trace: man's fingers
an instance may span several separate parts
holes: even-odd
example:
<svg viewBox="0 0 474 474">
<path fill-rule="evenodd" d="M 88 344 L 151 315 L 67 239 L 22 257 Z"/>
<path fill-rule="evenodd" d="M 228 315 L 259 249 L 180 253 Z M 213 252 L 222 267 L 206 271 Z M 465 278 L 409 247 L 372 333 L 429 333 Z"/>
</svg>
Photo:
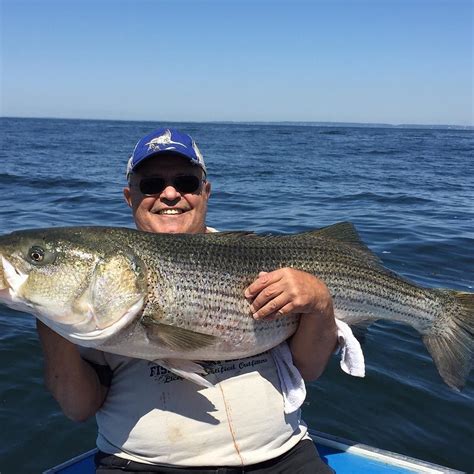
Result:
<svg viewBox="0 0 474 474">
<path fill-rule="evenodd" d="M 266 287 L 280 280 L 281 276 L 280 276 L 275 272 L 260 272 L 258 278 L 246 289 L 244 293 L 245 297 L 249 299 L 253 298 L 257 295 Z"/>
<path fill-rule="evenodd" d="M 283 289 L 276 283 L 263 288 L 251 303 L 250 310 L 254 313 L 261 309 L 265 305 L 272 300 L 279 296 L 283 293 Z"/>
<path fill-rule="evenodd" d="M 275 313 L 265 316 L 265 321 L 274 321 L 274 320 L 282 318 L 288 315 L 293 314 L 293 310 L 294 308 L 292 304 L 288 303 L 280 309 Z"/>
<path fill-rule="evenodd" d="M 280 312 L 288 303 L 287 298 L 284 293 L 272 299 L 255 312 L 253 314 L 254 319 L 261 319 L 274 314 L 278 316 Z M 283 314 L 280 315 L 283 316 Z"/>
</svg>

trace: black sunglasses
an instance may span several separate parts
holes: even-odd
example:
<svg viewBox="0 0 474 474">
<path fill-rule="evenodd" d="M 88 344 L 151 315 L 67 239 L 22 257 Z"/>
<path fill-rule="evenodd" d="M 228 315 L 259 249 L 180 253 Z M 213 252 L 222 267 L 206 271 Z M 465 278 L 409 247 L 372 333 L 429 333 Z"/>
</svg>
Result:
<svg viewBox="0 0 474 474">
<path fill-rule="evenodd" d="M 161 194 L 164 189 L 169 185 L 171 185 L 181 194 L 195 193 L 200 190 L 201 184 L 204 181 L 194 175 L 180 175 L 168 180 L 162 177 L 146 177 L 141 179 L 139 183 L 139 188 L 142 194 L 149 195 Z"/>
</svg>

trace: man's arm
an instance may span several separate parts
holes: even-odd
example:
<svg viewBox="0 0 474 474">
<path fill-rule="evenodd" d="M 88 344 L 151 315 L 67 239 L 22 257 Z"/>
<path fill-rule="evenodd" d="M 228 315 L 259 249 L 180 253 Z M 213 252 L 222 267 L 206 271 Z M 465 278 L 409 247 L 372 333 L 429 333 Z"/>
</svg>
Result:
<svg viewBox="0 0 474 474">
<path fill-rule="evenodd" d="M 334 317 L 332 298 L 326 285 L 319 279 L 308 273 L 289 268 L 284 268 L 267 273 L 261 273 L 255 282 L 247 288 L 245 295 L 251 302 L 251 310 L 255 319 L 281 317 L 291 314 L 301 314 L 300 322 L 296 332 L 289 341 L 290 348 L 295 366 L 299 369 L 303 379 L 308 381 L 317 379 L 323 372 L 337 344 L 337 328 Z"/>
<path fill-rule="evenodd" d="M 102 385 L 96 372 L 89 364 L 82 359 L 76 346 L 59 335 L 38 320 L 37 321 L 37 328 L 44 355 L 44 376 L 46 386 L 57 401 L 65 415 L 75 421 L 84 421 L 96 413 L 102 405 L 109 389 Z"/>
</svg>

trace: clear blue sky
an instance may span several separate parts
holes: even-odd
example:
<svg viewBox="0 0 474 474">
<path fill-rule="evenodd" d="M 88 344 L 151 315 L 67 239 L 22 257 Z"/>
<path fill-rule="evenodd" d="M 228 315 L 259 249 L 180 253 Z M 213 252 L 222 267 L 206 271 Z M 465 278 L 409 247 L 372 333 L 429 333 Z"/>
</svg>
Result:
<svg viewBox="0 0 474 474">
<path fill-rule="evenodd" d="M 216 0 L 60 0 L 2 0 L 1 116 L 93 118 L 170 121 L 320 121 L 473 125 L 473 2 L 465 0 L 328 0 L 324 1 Z"/>
</svg>

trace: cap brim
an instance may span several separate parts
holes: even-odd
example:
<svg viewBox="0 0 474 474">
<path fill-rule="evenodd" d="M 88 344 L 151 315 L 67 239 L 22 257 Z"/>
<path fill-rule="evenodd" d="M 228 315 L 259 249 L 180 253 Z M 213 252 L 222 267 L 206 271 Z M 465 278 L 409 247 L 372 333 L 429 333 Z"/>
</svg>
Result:
<svg viewBox="0 0 474 474">
<path fill-rule="evenodd" d="M 160 155 L 173 156 L 177 156 L 185 158 L 192 164 L 200 167 L 205 172 L 204 168 L 201 165 L 195 158 L 191 157 L 187 154 L 176 149 L 171 150 L 161 150 L 153 152 L 148 155 L 141 158 L 139 162 L 132 167 L 131 172 L 137 171 L 143 164 L 143 163 L 148 161 L 152 158 L 156 158 Z"/>
</svg>

